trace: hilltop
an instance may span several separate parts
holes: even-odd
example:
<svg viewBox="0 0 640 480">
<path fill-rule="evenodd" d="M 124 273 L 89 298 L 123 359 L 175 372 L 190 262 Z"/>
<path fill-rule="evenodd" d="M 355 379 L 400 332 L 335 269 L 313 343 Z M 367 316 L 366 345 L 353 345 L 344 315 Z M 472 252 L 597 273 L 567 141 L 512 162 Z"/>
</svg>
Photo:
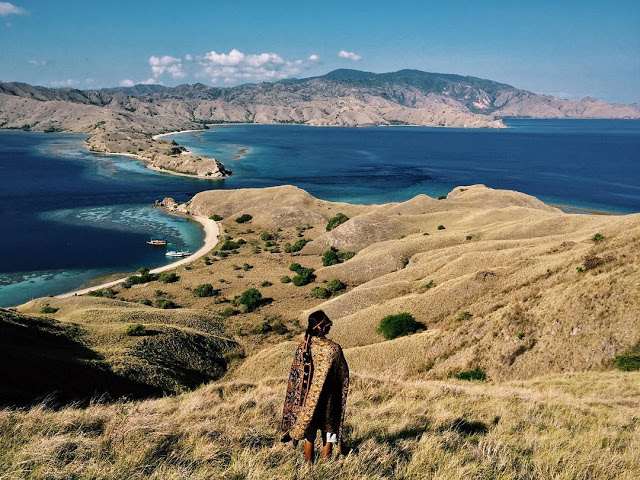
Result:
<svg viewBox="0 0 640 480">
<path fill-rule="evenodd" d="M 2 365 L 29 364 L 20 378 L 5 371 L 14 396 L 28 406 L 43 399 L 42 378 L 64 385 L 82 405 L 44 404 L 21 410 L 0 410 L 0 468 L 18 478 L 60 478 L 81 475 L 114 478 L 293 478 L 304 470 L 299 453 L 277 442 L 277 423 L 292 353 L 303 329 L 305 314 L 322 307 L 335 321 L 330 337 L 342 344 L 352 375 L 345 434 L 352 454 L 332 463 L 320 462 L 303 473 L 313 479 L 344 474 L 366 478 L 423 478 L 427 473 L 442 478 L 494 477 L 517 478 L 636 478 L 640 471 L 637 459 L 640 394 L 637 372 L 615 371 L 615 358 L 638 358 L 640 299 L 640 215 L 612 216 L 566 214 L 525 194 L 476 185 L 455 188 L 443 200 L 420 195 L 406 202 L 377 205 L 351 205 L 320 200 L 293 186 L 198 193 L 188 204 L 163 203 L 186 214 L 222 217 L 220 242 L 207 256 L 176 269 L 170 282 L 156 278 L 79 297 L 35 299 L 13 311 L 0 311 L 3 348 L 14 360 Z M 382 316 L 408 312 L 423 324 L 417 332 L 388 341 L 376 331 Z M 117 396 L 128 389 L 129 401 L 86 402 L 89 389 L 99 393 L 106 389 Z M 306 285 L 296 286 L 293 263 L 315 270 Z M 82 390 L 60 380 L 65 375 L 95 375 Z M 237 299 L 252 287 L 263 296 L 251 309 Z M 454 378 L 465 372 L 483 373 L 474 383 Z M 140 337 L 125 334 L 135 323 L 145 326 Z M 171 397 L 145 400 L 166 393 Z"/>
<path fill-rule="evenodd" d="M 144 85 L 96 90 L 54 89 L 14 82 L 0 84 L 0 128 L 84 133 L 89 135 L 88 146 L 93 152 L 134 155 L 153 168 L 168 172 L 208 178 L 222 178 L 230 174 L 217 160 L 190 154 L 174 143 L 152 138 L 155 135 L 173 131 L 206 128 L 207 124 L 223 123 L 294 124 L 348 126 L 381 125 L 413 125 L 476 128 L 504 128 L 501 117 L 558 118 L 640 118 L 639 105 L 615 105 L 592 99 L 566 100 L 525 91 L 503 83 L 473 77 L 408 70 L 381 74 L 342 69 L 317 77 L 221 88 L 201 84 L 181 85 L 170 88 L 157 85 Z"/>
</svg>

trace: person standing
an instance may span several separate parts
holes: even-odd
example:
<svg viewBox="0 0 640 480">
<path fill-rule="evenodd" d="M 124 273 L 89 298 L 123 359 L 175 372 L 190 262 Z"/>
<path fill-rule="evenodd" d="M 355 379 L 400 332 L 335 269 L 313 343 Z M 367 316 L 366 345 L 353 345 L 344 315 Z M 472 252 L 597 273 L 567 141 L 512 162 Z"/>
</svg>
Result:
<svg viewBox="0 0 640 480">
<path fill-rule="evenodd" d="M 308 325 L 303 341 L 296 349 L 286 392 L 280 431 L 282 442 L 294 441 L 294 447 L 298 441 L 304 440 L 304 453 L 306 462 L 313 462 L 314 454 L 314 442 L 318 431 L 320 429 L 323 443 L 322 454 L 324 458 L 330 458 L 335 443 L 339 452 L 343 451 L 342 437 L 345 409 L 349 386 L 349 370 L 340 345 L 326 338 L 333 323 L 324 312 L 320 310 L 311 314 L 308 319 Z"/>
</svg>

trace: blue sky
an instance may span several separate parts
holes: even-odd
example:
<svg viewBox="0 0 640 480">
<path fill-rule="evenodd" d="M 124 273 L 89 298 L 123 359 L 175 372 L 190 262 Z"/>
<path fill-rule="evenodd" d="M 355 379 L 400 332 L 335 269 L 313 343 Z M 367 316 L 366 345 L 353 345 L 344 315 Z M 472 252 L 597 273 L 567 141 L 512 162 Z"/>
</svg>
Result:
<svg viewBox="0 0 640 480">
<path fill-rule="evenodd" d="M 504 1 L 339 1 L 325 0 L 318 2 L 285 1 L 219 0 L 178 2 L 132 0 L 103 2 L 39 0 L 14 0 L 0 3 L 0 81 L 22 81 L 47 86 L 68 86 L 87 88 L 145 83 L 179 84 L 200 82 L 218 86 L 319 75 L 341 67 L 384 73 L 405 68 L 476 76 L 506 83 L 535 92 L 570 98 L 588 96 L 621 103 L 640 102 L 640 1 Z"/>
</svg>

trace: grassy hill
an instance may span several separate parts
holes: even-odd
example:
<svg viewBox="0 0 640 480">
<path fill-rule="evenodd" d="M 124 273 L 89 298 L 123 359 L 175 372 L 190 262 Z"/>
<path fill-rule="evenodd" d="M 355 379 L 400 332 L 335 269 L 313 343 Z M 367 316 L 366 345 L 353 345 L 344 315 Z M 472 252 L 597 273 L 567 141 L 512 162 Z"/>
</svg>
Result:
<svg viewBox="0 0 640 480">
<path fill-rule="evenodd" d="M 295 187 L 203 192 L 177 208 L 190 214 L 223 217 L 220 242 L 209 255 L 175 271 L 177 277 L 166 283 L 158 279 L 90 296 L 36 299 L 5 315 L 2 323 L 48 332 L 64 332 L 65 343 L 73 341 L 69 362 L 97 365 L 120 378 L 177 395 L 160 399 L 124 401 L 50 410 L 46 405 L 24 410 L 6 409 L 0 415 L 0 469 L 18 478 L 185 478 L 321 478 L 346 475 L 363 478 L 636 478 L 640 472 L 638 457 L 640 392 L 637 372 L 618 372 L 615 365 L 635 368 L 640 337 L 640 273 L 639 269 L 640 215 L 569 215 L 524 194 L 476 186 L 458 187 L 440 201 L 423 195 L 402 203 L 366 206 L 324 202 Z M 330 337 L 342 344 L 352 372 L 352 390 L 348 404 L 346 440 L 353 449 L 349 456 L 308 469 L 301 464 L 301 454 L 277 442 L 276 433 L 287 372 L 307 314 L 320 307 L 335 321 Z M 388 340 L 377 331 L 382 317 L 407 312 L 422 325 L 416 333 Z M 242 304 L 241 295 L 251 288 L 262 294 L 256 305 Z M 128 326 L 142 324 L 146 332 L 138 338 L 126 334 Z M 49 350 L 49 345 L 23 336 L 33 351 Z"/>
</svg>

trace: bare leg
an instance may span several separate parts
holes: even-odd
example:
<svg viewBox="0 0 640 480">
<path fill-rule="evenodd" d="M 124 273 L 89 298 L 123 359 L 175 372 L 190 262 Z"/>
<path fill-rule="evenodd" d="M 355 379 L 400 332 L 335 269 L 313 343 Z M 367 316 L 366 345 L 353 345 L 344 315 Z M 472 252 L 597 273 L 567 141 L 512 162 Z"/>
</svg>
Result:
<svg viewBox="0 0 640 480">
<path fill-rule="evenodd" d="M 322 453 L 323 458 L 328 459 L 331 457 L 332 451 L 332 447 L 333 443 L 329 442 L 328 442 L 323 446 Z"/>
<path fill-rule="evenodd" d="M 305 461 L 310 464 L 313 463 L 314 457 L 314 443 L 307 440 L 305 440 L 304 443 L 304 449 Z"/>
</svg>

